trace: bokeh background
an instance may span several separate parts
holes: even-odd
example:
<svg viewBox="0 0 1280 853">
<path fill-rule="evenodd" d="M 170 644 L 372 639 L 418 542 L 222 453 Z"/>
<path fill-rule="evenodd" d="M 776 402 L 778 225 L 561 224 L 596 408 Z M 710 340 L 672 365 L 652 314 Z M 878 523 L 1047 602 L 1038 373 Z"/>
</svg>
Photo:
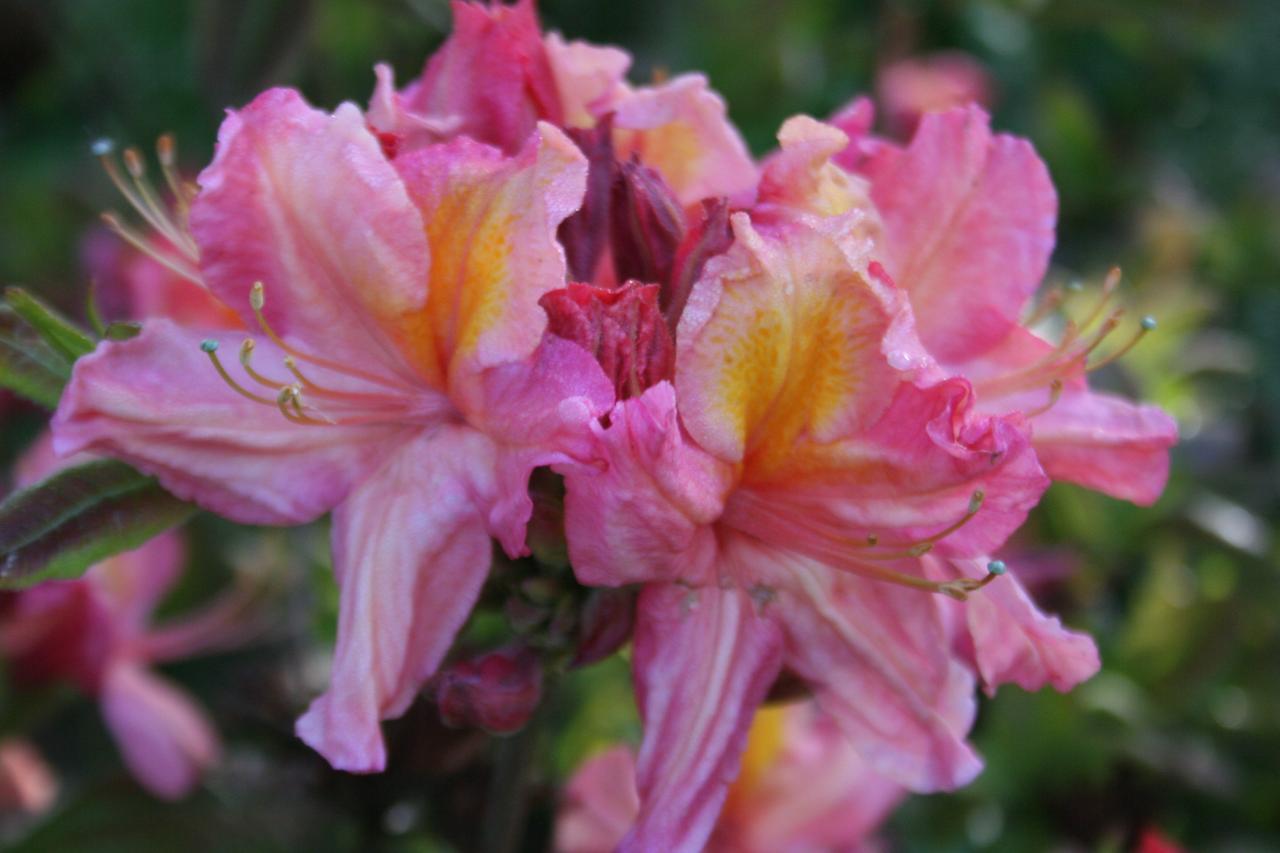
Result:
<svg viewBox="0 0 1280 853">
<path fill-rule="evenodd" d="M 543 23 L 570 36 L 623 45 L 637 56 L 632 78 L 697 69 L 707 72 L 756 153 L 766 152 L 781 120 L 799 111 L 821 116 L 874 85 L 877 69 L 900 57 L 946 49 L 964 50 L 985 64 L 996 81 L 995 124 L 1032 139 L 1050 167 L 1062 201 L 1053 282 L 1096 286 L 1111 263 L 1125 269 L 1122 300 L 1160 319 L 1160 330 L 1099 378 L 1101 384 L 1159 403 L 1177 415 L 1182 431 L 1168 491 L 1153 509 L 1140 509 L 1066 485 L 1055 485 L 1012 551 L 1043 604 L 1098 638 L 1104 671 L 1069 696 L 1005 689 L 983 701 L 974 737 L 988 767 L 975 784 L 953 795 L 911 798 L 883 831 L 891 848 L 906 850 L 1125 850 L 1151 829 L 1191 850 L 1280 850 L 1280 558 L 1274 526 L 1280 504 L 1280 9 L 1275 0 L 958 0 L 898 2 L 815 0 L 652 0 L 642 3 L 541 0 Z M 335 600 L 321 529 L 255 533 L 202 516 L 191 527 L 193 569 L 166 608 L 178 610 L 223 583 L 232 564 L 258 564 L 278 579 L 266 629 L 246 649 L 169 669 L 211 709 L 227 742 L 227 760 L 198 794 L 174 806 L 150 800 L 122 769 L 93 705 L 68 688 L 21 695 L 0 687 L 0 732 L 30 734 L 58 769 L 64 791 L 55 812 L 34 824 L 0 826 L 0 841 L 16 850 L 471 850 L 484 832 L 486 788 L 494 765 L 522 765 L 531 791 L 523 850 L 545 848 L 557 785 L 585 753 L 615 738 L 637 736 L 625 662 L 619 658 L 570 674 L 554 690 L 537 737 L 494 741 L 477 732 L 443 730 L 425 704 L 391 727 L 393 765 L 383 777 L 336 775 L 290 736 L 290 721 L 323 676 Z M 146 146 L 162 131 L 177 132 L 183 165 L 193 172 L 208 160 L 221 113 L 271 84 L 298 85 L 316 105 L 367 101 L 375 59 L 386 59 L 408 81 L 447 32 L 451 15 L 444 0 L 0 0 L 0 282 L 25 286 L 78 315 L 84 302 L 83 240 L 101 210 L 120 204 L 88 148 L 98 136 Z M 9 400 L 0 419 L 0 466 L 11 461 L 43 425 L 44 413 Z M 496 616 L 471 628 L 476 643 L 504 629 Z"/>
</svg>

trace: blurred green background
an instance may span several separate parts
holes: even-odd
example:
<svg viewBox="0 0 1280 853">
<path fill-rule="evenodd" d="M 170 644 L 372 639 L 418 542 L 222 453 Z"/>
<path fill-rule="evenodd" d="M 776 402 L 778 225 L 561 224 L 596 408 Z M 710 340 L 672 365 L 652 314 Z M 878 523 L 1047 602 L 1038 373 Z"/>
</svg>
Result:
<svg viewBox="0 0 1280 853">
<path fill-rule="evenodd" d="M 636 4 L 542 0 L 543 23 L 572 37 L 621 44 L 637 56 L 632 78 L 696 69 L 707 73 L 757 154 L 766 151 L 781 120 L 799 111 L 821 116 L 872 86 L 877 68 L 897 57 L 958 48 L 980 59 L 997 79 L 996 125 L 1032 139 L 1054 174 L 1062 209 L 1052 281 L 1095 283 L 1111 263 L 1125 269 L 1124 300 L 1159 317 L 1161 329 L 1099 382 L 1168 407 L 1182 425 L 1170 487 L 1155 509 L 1139 509 L 1067 486 L 1054 486 L 1016 547 L 1044 607 L 1094 634 L 1102 650 L 1104 672 L 1069 696 L 1005 689 L 982 706 L 974 737 L 989 766 L 974 785 L 954 795 L 912 798 L 883 833 L 893 849 L 909 850 L 1123 850 L 1151 827 L 1192 850 L 1280 850 L 1280 563 L 1274 528 L 1280 497 L 1280 10 L 1275 0 L 1082 0 L 851 2 L 832 0 L 663 0 Z M 88 147 L 100 135 L 147 146 L 162 131 L 176 131 L 184 165 L 193 172 L 208 159 L 221 111 L 271 84 L 297 85 L 318 106 L 368 99 L 375 59 L 387 59 L 406 82 L 447 32 L 451 15 L 443 0 L 0 0 L 0 281 L 25 285 L 76 312 L 84 295 L 79 243 L 100 210 L 119 205 Z M 289 592 L 268 640 L 250 650 L 173 669 L 211 707 L 228 743 L 228 761 L 202 792 L 176 807 L 154 803 L 125 776 L 90 703 L 63 695 L 7 703 L 4 726 L 30 729 L 64 776 L 64 800 L 45 823 L 5 831 L 15 850 L 114 850 L 471 849 L 485 786 L 486 756 L 509 761 L 511 745 L 437 728 L 431 708 L 418 708 L 392 730 L 401 747 L 388 775 L 364 779 L 334 775 L 289 736 L 312 631 L 331 631 L 322 530 L 277 534 L 268 544 L 321 592 Z M 636 730 L 624 662 L 617 658 L 569 677 L 552 704 L 550 734 L 529 747 L 538 759 L 526 850 L 542 850 L 552 815 L 554 784 L 587 750 Z M 9 406 L 0 461 L 10 460 L 42 424 L 41 412 Z M 265 547 L 250 533 L 204 518 L 195 527 L 196 540 Z M 219 549 L 195 549 L 214 572 L 225 569 Z"/>
</svg>

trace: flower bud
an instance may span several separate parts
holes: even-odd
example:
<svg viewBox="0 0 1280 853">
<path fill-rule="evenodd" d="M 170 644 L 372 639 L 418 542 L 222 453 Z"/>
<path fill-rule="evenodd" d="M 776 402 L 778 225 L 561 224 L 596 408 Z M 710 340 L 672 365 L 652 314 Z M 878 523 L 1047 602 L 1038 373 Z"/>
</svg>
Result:
<svg viewBox="0 0 1280 853">
<path fill-rule="evenodd" d="M 620 281 L 631 279 L 665 284 L 669 280 L 676 251 L 684 236 L 684 215 L 681 206 L 658 172 L 634 160 L 616 165 L 611 192 L 609 227 L 616 277 Z"/>
<path fill-rule="evenodd" d="M 624 644 L 631 636 L 634 618 L 635 594 L 633 590 L 618 588 L 594 588 L 589 594 L 580 614 L 577 635 L 577 650 L 572 664 L 576 666 L 585 666 L 606 658 Z"/>
<path fill-rule="evenodd" d="M 729 220 L 730 208 L 727 198 L 707 199 L 702 202 L 702 218 L 687 233 L 675 253 L 670 277 L 661 295 L 661 309 L 671 331 L 676 328 L 693 286 L 709 259 L 728 250 L 733 241 Z"/>
<path fill-rule="evenodd" d="M 614 178 L 615 156 L 612 140 L 612 116 L 607 114 L 595 127 L 588 129 L 570 129 L 566 131 L 586 157 L 588 164 L 587 186 L 583 202 L 578 211 L 563 221 L 558 230 L 558 237 L 565 250 L 569 278 L 578 281 L 592 281 L 595 277 L 596 269 L 609 237 L 610 196 Z"/>
<path fill-rule="evenodd" d="M 637 396 L 647 388 L 674 375 L 674 343 L 658 307 L 659 287 L 655 285 L 629 281 L 616 291 L 584 284 L 572 284 L 544 295 L 539 301 L 549 317 L 548 332 L 577 343 L 592 353 L 613 383 L 619 399 Z"/>
<path fill-rule="evenodd" d="M 441 719 L 447 725 L 453 727 L 477 726 L 493 733 L 511 733 L 522 728 L 532 715 L 541 698 L 542 668 L 537 655 L 528 648 L 518 646 L 501 649 L 451 665 L 437 676 L 435 693 Z"/>
</svg>

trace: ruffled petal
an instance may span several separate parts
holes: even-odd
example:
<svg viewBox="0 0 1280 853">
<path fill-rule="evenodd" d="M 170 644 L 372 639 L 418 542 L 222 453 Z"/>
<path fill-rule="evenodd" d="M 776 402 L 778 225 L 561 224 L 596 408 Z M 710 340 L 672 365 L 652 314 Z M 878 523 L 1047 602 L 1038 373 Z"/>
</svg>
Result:
<svg viewBox="0 0 1280 853">
<path fill-rule="evenodd" d="M 625 77 L 631 62 L 630 54 L 620 48 L 595 45 L 581 40 L 567 41 L 557 33 L 551 32 L 545 38 L 546 49 L 559 92 L 565 126 L 577 128 L 588 128 L 594 126 L 596 118 L 608 112 L 608 105 L 626 93 Z"/>
<path fill-rule="evenodd" d="M 872 182 L 872 196 L 884 220 L 888 250 L 885 262 L 896 282 L 910 293 L 922 340 L 942 362 L 961 361 L 995 345 L 1018 322 L 1019 314 L 1045 274 L 1053 243 L 1058 200 L 1047 170 L 1028 141 L 1009 136 L 991 134 L 986 113 L 976 106 L 925 115 L 907 149 L 882 148 L 864 167 Z"/>
<path fill-rule="evenodd" d="M 424 220 L 431 253 L 429 319 L 420 336 L 434 343 L 431 354 L 445 370 L 452 387 L 467 373 L 530 355 L 541 339 L 547 320 L 537 301 L 544 293 L 564 285 L 566 264 L 563 250 L 556 241 L 557 225 L 579 207 L 585 190 L 587 163 L 579 150 L 561 131 L 542 123 L 518 155 L 508 158 L 496 150 L 464 138 L 400 156 L 395 161 Z"/>
<path fill-rule="evenodd" d="M 108 670 L 101 692 L 102 712 L 127 766 L 141 784 L 157 797 L 172 800 L 186 796 L 198 783 L 204 771 L 220 759 L 221 748 L 218 737 L 206 715 L 188 695 L 133 662 L 120 661 Z"/>
<path fill-rule="evenodd" d="M 778 627 L 769 619 L 758 614 L 751 598 L 740 590 L 663 584 L 647 586 L 639 599 L 633 661 L 637 695 L 646 731 L 637 763 L 637 783 L 641 804 L 638 822 L 618 848 L 625 853 L 658 850 L 692 853 L 701 850 L 711 833 L 731 781 L 735 778 L 751 719 L 780 670 L 782 639 Z"/>
<path fill-rule="evenodd" d="M 295 727 L 299 736 L 328 759 L 335 768 L 353 772 L 378 772 L 385 767 L 386 755 L 379 722 L 403 714 L 424 682 L 433 674 L 474 605 L 489 569 L 492 548 L 485 528 L 483 508 L 493 497 L 494 445 L 473 429 L 446 426 L 410 441 L 375 474 L 364 481 L 333 514 L 333 555 L 341 598 L 337 646 L 329 690 L 314 702 Z"/>
<path fill-rule="evenodd" d="M 787 633 L 786 666 L 813 686 L 819 705 L 838 721 L 860 755 L 876 770 L 915 791 L 953 790 L 972 780 L 982 764 L 964 739 L 975 713 L 972 674 L 952 655 L 937 597 L 915 590 L 840 573 L 781 552 L 761 550 L 754 558 L 768 563 L 778 579 L 777 599 L 772 604 Z"/>
<path fill-rule="evenodd" d="M 788 463 L 789 477 L 760 483 L 747 482 L 730 498 L 723 521 L 775 546 L 807 554 L 829 565 L 854 571 L 881 565 L 894 553 L 905 559 L 907 570 L 916 571 L 910 550 L 925 542 L 934 553 L 974 556 L 994 551 L 1020 526 L 1049 483 L 1030 446 L 1024 423 L 1017 417 L 973 416 L 967 383 L 956 379 L 923 389 L 910 385 L 901 385 L 888 410 L 870 429 L 849 439 L 794 451 Z"/>
<path fill-rule="evenodd" d="M 674 388 L 666 381 L 613 408 L 608 429 L 596 427 L 600 464 L 562 466 L 566 486 L 565 523 L 571 564 L 582 583 L 612 586 L 680 577 L 693 580 L 706 578 L 715 554 L 714 535 L 708 526 L 718 517 L 731 482 L 732 469 L 690 443 L 680 431 Z"/>
<path fill-rule="evenodd" d="M 426 300 L 428 256 L 421 218 L 358 108 L 346 103 L 331 115 L 313 109 L 293 90 L 272 89 L 241 110 L 229 113 L 220 130 L 216 158 L 199 176 L 201 190 L 191 209 L 191 229 L 200 248 L 202 275 L 213 293 L 241 314 L 250 328 L 258 328 L 249 304 L 251 286 L 260 280 L 265 286 L 265 314 L 276 331 L 313 354 L 410 380 L 420 375 L 432 380 L 430 364 L 411 363 L 404 356 L 412 347 L 416 319 Z"/>
<path fill-rule="evenodd" d="M 1171 416 L 1156 406 L 1134 403 L 1112 396 L 1078 388 L 1066 391 L 1053 407 L 1032 419 L 1032 435 L 1035 449 L 1046 471 L 1053 479 L 1073 482 L 1143 506 L 1153 504 L 1163 491 L 1169 472 L 1169 450 L 1177 441 L 1177 424 Z"/>
<path fill-rule="evenodd" d="M 1020 582 L 1011 574 L 991 583 L 965 601 L 950 604 L 962 610 L 978 672 L 990 694 L 1001 684 L 1014 683 L 1027 690 L 1037 690 L 1047 684 L 1064 693 L 1095 674 L 1100 668 L 1098 649 L 1090 636 L 1065 628 L 1058 618 L 1044 614 L 1035 605 Z M 928 574 L 940 580 L 949 580 L 954 577 L 983 578 L 988 571 L 984 560 L 927 560 Z"/>
<path fill-rule="evenodd" d="M 176 495 L 239 522 L 254 524 L 292 524 L 312 520 L 336 505 L 397 438 L 401 428 L 298 425 L 287 420 L 275 406 L 254 402 L 235 393 L 218 375 L 201 349 L 202 332 L 181 328 L 165 320 L 153 320 L 136 339 L 101 344 L 95 352 L 79 360 L 52 422 L 56 452 L 63 455 L 85 451 L 118 457 L 155 476 Z M 280 364 L 281 355 L 268 341 L 258 340 L 257 353 L 263 364 Z"/>
</svg>

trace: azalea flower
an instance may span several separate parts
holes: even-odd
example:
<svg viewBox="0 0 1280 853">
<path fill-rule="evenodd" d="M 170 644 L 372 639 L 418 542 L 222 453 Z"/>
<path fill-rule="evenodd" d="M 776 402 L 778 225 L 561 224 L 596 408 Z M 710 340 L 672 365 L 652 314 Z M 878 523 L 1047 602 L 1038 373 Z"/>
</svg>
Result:
<svg viewBox="0 0 1280 853">
<path fill-rule="evenodd" d="M 902 788 L 869 769 L 832 720 L 811 701 L 784 706 L 767 706 L 758 711 L 748 734 L 741 773 L 730 787 L 726 802 L 705 849 L 710 853 L 850 853 L 877 849 L 871 835 L 905 794 Z M 556 828 L 556 853 L 611 853 L 621 841 L 641 809 L 634 779 L 635 761 L 632 750 L 618 745 L 592 757 L 577 770 L 565 790 Z"/>
<path fill-rule="evenodd" d="M 714 825 L 753 713 L 784 667 L 805 682 L 872 768 L 918 791 L 955 787 L 969 781 L 981 766 L 964 739 L 974 712 L 972 672 L 953 651 L 948 614 L 933 591 L 961 598 L 994 582 L 1003 564 L 981 579 L 929 580 L 918 562 L 927 553 L 979 560 L 1019 525 L 1046 485 L 1020 419 L 974 414 L 968 382 L 945 378 L 917 343 L 905 297 L 856 250 L 852 236 L 868 231 L 867 215 L 839 193 L 858 189 L 836 169 L 787 190 L 829 197 L 829 216 L 802 215 L 779 201 L 733 217 L 734 246 L 708 262 L 679 323 L 675 376 L 619 403 L 596 432 L 608 469 L 566 466 L 566 527 L 572 564 L 584 584 L 644 584 L 637 607 L 633 660 L 645 735 L 636 764 L 640 812 L 621 849 L 699 850 Z M 785 170 L 810 153 L 803 149 L 778 168 Z"/>
<path fill-rule="evenodd" d="M 333 554 L 342 599 L 331 687 L 298 722 L 298 734 L 342 770 L 379 771 L 387 761 L 378 721 L 401 714 L 436 668 L 475 602 L 488 571 L 493 535 L 511 556 L 524 553 L 530 470 L 586 452 L 584 426 L 612 403 L 609 385 L 585 351 L 544 333 L 538 298 L 564 281 L 564 259 L 554 229 L 580 202 L 586 165 L 576 147 L 553 127 L 541 123 L 511 157 L 465 137 L 389 158 L 357 107 L 344 105 L 331 115 L 312 109 L 295 91 L 267 91 L 222 124 L 215 161 L 201 173 L 188 218 L 197 280 L 242 318 L 238 366 L 223 361 L 225 329 L 194 328 L 155 318 L 133 340 L 105 343 L 78 363 L 53 423 L 59 453 L 89 450 L 125 459 L 158 478 L 174 494 L 244 524 L 300 524 L 333 510 Z"/>
<path fill-rule="evenodd" d="M 902 58 L 885 65 L 876 75 L 876 97 L 884 109 L 888 129 L 895 138 L 910 137 L 924 114 L 974 104 L 988 108 L 993 100 L 994 84 L 988 71 L 975 57 L 960 51 L 947 51 L 928 55 Z"/>
<path fill-rule="evenodd" d="M 180 799 L 196 786 L 207 769 L 220 761 L 220 740 L 206 714 L 188 694 L 152 670 L 154 666 L 237 645 L 246 637 L 248 598 L 244 589 L 233 589 L 199 609 L 154 625 L 153 611 L 180 579 L 186 553 L 180 535 L 170 532 L 91 567 L 80 580 L 47 582 L 22 592 L 0 594 L 0 652 L 8 662 L 12 679 L 20 686 L 69 680 L 99 701 L 105 721 L 130 771 L 149 792 L 164 799 Z M 59 459 L 54 455 L 49 437 L 43 436 L 22 456 L 15 469 L 20 488 L 84 458 Z"/>
</svg>

